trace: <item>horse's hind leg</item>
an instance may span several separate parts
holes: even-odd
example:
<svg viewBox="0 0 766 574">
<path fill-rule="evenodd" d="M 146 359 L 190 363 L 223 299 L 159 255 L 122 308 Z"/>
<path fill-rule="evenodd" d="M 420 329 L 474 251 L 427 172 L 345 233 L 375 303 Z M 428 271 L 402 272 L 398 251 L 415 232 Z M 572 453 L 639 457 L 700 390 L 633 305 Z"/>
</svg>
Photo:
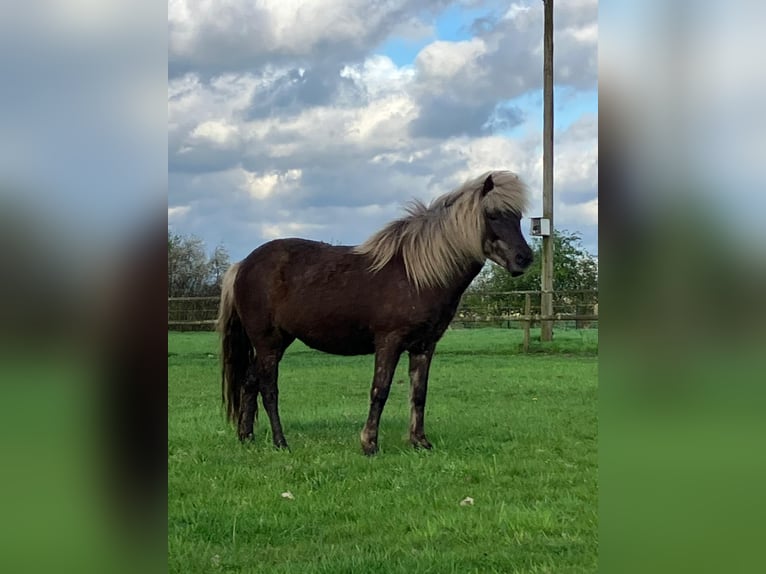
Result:
<svg viewBox="0 0 766 574">
<path fill-rule="evenodd" d="M 278 388 L 278 366 L 284 352 L 294 339 L 282 333 L 279 341 L 275 343 L 274 348 L 257 353 L 256 367 L 257 367 L 259 390 L 262 398 L 264 409 L 269 417 L 274 445 L 278 448 L 289 448 L 284 436 L 279 415 L 278 402 L 279 393 Z"/>
<path fill-rule="evenodd" d="M 241 441 L 253 438 L 253 429 L 254 421 L 257 411 L 258 377 L 256 363 L 252 362 L 247 369 L 244 385 L 241 389 L 240 400 L 240 411 L 238 423 L 238 436 Z"/>
<path fill-rule="evenodd" d="M 260 390 L 264 408 L 268 416 L 270 421 L 274 446 L 281 448 L 287 448 L 288 446 L 284 436 L 279 415 L 278 406 L 278 365 L 280 357 L 275 354 L 271 354 L 266 356 L 262 359 L 258 356 L 258 367 Z"/>
</svg>

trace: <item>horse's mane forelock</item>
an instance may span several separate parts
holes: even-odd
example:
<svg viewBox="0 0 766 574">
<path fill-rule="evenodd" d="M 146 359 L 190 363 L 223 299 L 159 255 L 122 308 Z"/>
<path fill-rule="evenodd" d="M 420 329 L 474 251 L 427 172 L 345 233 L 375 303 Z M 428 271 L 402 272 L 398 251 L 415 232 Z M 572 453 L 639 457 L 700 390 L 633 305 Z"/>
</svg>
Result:
<svg viewBox="0 0 766 574">
<path fill-rule="evenodd" d="M 528 195 L 526 186 L 514 173 L 507 171 L 491 171 L 467 182 L 455 190 L 434 199 L 428 206 L 419 200 L 412 200 L 406 208 L 407 216 L 392 222 L 355 248 L 356 253 L 371 257 L 370 271 L 377 272 L 392 260 L 397 254 L 401 253 L 408 278 L 418 288 L 443 286 L 468 263 L 474 261 L 480 262 L 485 260 L 482 242 L 484 235 L 484 212 L 514 212 L 520 215 L 527 209 Z M 491 174 L 495 187 L 486 195 L 482 195 L 483 183 Z"/>
</svg>

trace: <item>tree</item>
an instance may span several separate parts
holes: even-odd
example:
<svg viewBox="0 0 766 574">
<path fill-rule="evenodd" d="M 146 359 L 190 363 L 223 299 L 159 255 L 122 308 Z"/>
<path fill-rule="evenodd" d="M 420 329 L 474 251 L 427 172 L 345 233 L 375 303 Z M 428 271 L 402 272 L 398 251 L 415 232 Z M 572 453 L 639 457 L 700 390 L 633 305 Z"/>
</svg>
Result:
<svg viewBox="0 0 766 574">
<path fill-rule="evenodd" d="M 560 230 L 553 233 L 554 250 L 553 267 L 554 299 L 554 307 L 582 315 L 590 314 L 597 302 L 598 272 L 597 260 L 582 247 L 580 234 Z M 504 269 L 494 264 L 488 264 L 469 288 L 462 301 L 462 307 L 491 315 L 512 314 L 522 312 L 525 300 L 520 296 L 497 295 L 498 292 L 519 291 L 541 291 L 542 240 L 534 237 L 531 246 L 534 253 L 534 262 L 522 276 L 514 278 Z M 539 310 L 539 298 L 533 297 L 531 305 Z M 568 291 L 584 291 L 585 293 L 565 293 Z M 577 326 L 583 326 L 585 322 L 577 320 Z"/>
<path fill-rule="evenodd" d="M 224 247 L 219 245 L 208 259 L 206 252 L 204 242 L 199 238 L 192 236 L 181 236 L 168 230 L 168 297 L 197 296 L 210 296 L 219 294 L 222 276 L 225 271 L 230 265 L 229 256 Z"/>
<path fill-rule="evenodd" d="M 211 295 L 218 295 L 221 291 L 221 282 L 224 274 L 231 264 L 229 254 L 222 245 L 218 245 L 215 249 L 208 263 L 209 270 L 208 271 L 210 282 L 210 287 L 212 291 Z"/>
<path fill-rule="evenodd" d="M 564 230 L 554 231 L 553 238 L 554 243 L 553 278 L 555 292 L 567 291 L 596 290 L 598 285 L 598 271 L 597 260 L 583 248 L 580 233 L 571 233 Z M 539 291 L 541 283 L 542 241 L 538 238 L 533 238 L 532 245 L 534 260 L 531 266 L 522 276 L 514 278 L 505 270 L 496 265 L 491 264 L 485 268 L 471 287 L 471 291 L 511 291 L 524 290 Z"/>
</svg>

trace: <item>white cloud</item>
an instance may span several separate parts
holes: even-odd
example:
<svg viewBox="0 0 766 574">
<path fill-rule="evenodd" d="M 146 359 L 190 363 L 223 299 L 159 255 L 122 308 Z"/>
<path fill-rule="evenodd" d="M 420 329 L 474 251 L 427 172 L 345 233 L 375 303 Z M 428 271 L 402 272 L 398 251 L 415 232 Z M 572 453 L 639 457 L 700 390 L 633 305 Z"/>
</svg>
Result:
<svg viewBox="0 0 766 574">
<path fill-rule="evenodd" d="M 575 204 L 568 204 L 561 202 L 555 205 L 554 215 L 554 219 L 558 227 L 581 228 L 587 226 L 596 226 L 598 223 L 598 198 L 594 198 L 583 203 Z"/>
<path fill-rule="evenodd" d="M 512 3 L 502 18 L 512 20 L 516 18 L 521 15 L 525 14 L 530 11 L 531 7 L 527 4 Z"/>
<path fill-rule="evenodd" d="M 437 86 L 453 80 L 458 74 L 472 74 L 478 72 L 474 67 L 478 58 L 487 52 L 487 47 L 484 41 L 478 37 L 467 41 L 452 42 L 438 41 L 430 44 L 421 50 L 416 59 L 415 63 L 423 80 L 437 82 Z"/>
<path fill-rule="evenodd" d="M 314 231 L 323 229 L 326 226 L 322 225 L 294 222 L 279 224 L 265 224 L 261 225 L 261 235 L 263 239 L 270 240 L 308 234 Z"/>
<path fill-rule="evenodd" d="M 190 211 L 191 207 L 187 205 L 183 206 L 168 207 L 168 219 L 172 220 L 180 218 L 187 214 Z"/>
<path fill-rule="evenodd" d="M 314 1 L 282 0 L 222 0 L 214 2 L 207 0 L 170 0 L 168 6 L 169 35 L 168 42 L 171 63 L 180 62 L 198 66 L 215 66 L 220 69 L 242 67 L 250 63 L 284 59 L 312 61 L 325 54 L 344 55 L 357 54 L 362 55 L 392 32 L 399 31 L 408 37 L 422 35 L 424 31 L 418 17 L 421 13 L 444 8 L 444 3 L 438 0 L 392 0 L 372 3 L 367 0 L 330 0 Z"/>
<path fill-rule="evenodd" d="M 596 116 L 588 114 L 583 116 L 557 137 L 555 144 L 554 178 L 557 185 L 568 193 L 592 193 L 595 189 L 598 177 L 598 121 Z"/>
<path fill-rule="evenodd" d="M 239 130 L 237 126 L 231 124 L 226 120 L 209 120 L 198 125 L 192 130 L 190 135 L 192 140 L 211 144 L 218 147 L 230 147 L 237 143 Z"/>
<path fill-rule="evenodd" d="M 498 102 L 538 86 L 541 75 L 539 21 L 541 10 L 530 4 L 519 4 L 511 16 L 469 40 L 454 42 L 435 41 L 422 49 L 411 66 L 399 66 L 386 56 L 371 54 L 353 59 L 354 49 L 395 24 L 375 20 L 413 9 L 402 1 L 381 6 L 349 0 L 331 2 L 304 30 L 295 23 L 315 13 L 315 6 L 301 8 L 295 3 L 260 2 L 244 9 L 238 0 L 215 4 L 189 1 L 175 2 L 176 41 L 189 42 L 187 64 L 198 71 L 172 76 L 169 87 L 170 205 L 188 206 L 183 222 L 224 231 L 234 245 L 232 256 L 240 256 L 266 238 L 298 236 L 344 243 L 357 243 L 401 213 L 400 206 L 414 196 L 426 200 L 451 189 L 471 177 L 491 169 L 512 169 L 529 183 L 535 211 L 539 210 L 542 168 L 540 131 L 536 116 L 529 118 L 529 134 L 515 140 L 481 129 Z M 556 137 L 556 170 L 557 222 L 592 227 L 596 221 L 597 125 L 595 118 L 584 118 Z M 588 58 L 595 57 L 595 10 L 578 15 L 566 4 L 559 6 L 564 63 L 583 85 L 594 86 Z M 236 27 L 227 12 L 239 13 L 272 8 L 262 23 L 242 19 Z M 250 31 L 264 25 L 273 44 L 256 54 L 265 37 L 238 37 L 232 30 Z M 228 49 L 253 56 L 245 71 L 245 63 L 215 64 Z M 350 11 L 345 22 L 332 22 L 328 31 L 318 26 L 341 5 Z M 365 29 L 358 41 L 346 37 L 360 27 Z M 369 22 L 358 15 L 370 11 Z M 338 56 L 341 43 L 348 51 Z M 310 58 L 292 58 L 310 52 Z M 212 17 L 222 9 L 223 18 Z"/>
<path fill-rule="evenodd" d="M 171 130 L 185 123 L 199 124 L 204 121 L 232 117 L 247 110 L 256 94 L 274 82 L 285 70 L 270 68 L 258 77 L 250 73 L 220 75 L 213 78 L 208 82 L 204 82 L 197 74 L 191 73 L 170 80 L 168 84 L 168 120 Z"/>
<path fill-rule="evenodd" d="M 259 200 L 267 198 L 276 192 L 284 192 L 295 188 L 299 185 L 302 173 L 300 169 L 294 169 L 288 170 L 282 173 L 276 172 L 272 172 L 261 174 L 248 171 L 244 169 L 239 169 L 242 179 L 241 188 L 252 197 Z"/>
<path fill-rule="evenodd" d="M 373 55 L 360 64 L 352 65 L 346 65 L 340 72 L 341 77 L 352 79 L 363 88 L 371 98 L 376 98 L 393 93 L 400 93 L 406 90 L 415 77 L 415 70 L 411 67 L 398 67 L 388 56 L 378 55 Z"/>
<path fill-rule="evenodd" d="M 573 28 L 570 33 L 576 41 L 583 43 L 597 44 L 598 40 L 598 23 L 594 22 L 577 28 Z"/>
<path fill-rule="evenodd" d="M 456 186 L 468 179 L 486 171 L 497 169 L 508 169 L 519 174 L 521 178 L 528 182 L 532 179 L 534 166 L 531 162 L 534 150 L 526 146 L 524 142 L 499 136 L 480 138 L 454 138 L 442 144 L 441 148 L 446 154 L 455 157 L 457 163 L 461 164 L 461 169 L 454 171 L 448 181 L 450 186 Z"/>
</svg>

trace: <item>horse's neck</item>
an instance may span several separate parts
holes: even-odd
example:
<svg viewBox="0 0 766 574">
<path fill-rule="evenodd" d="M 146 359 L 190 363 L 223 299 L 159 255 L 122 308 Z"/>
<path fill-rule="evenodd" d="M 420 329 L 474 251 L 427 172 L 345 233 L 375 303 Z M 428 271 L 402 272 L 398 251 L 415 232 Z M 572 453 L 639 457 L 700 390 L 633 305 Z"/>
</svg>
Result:
<svg viewBox="0 0 766 574">
<path fill-rule="evenodd" d="M 483 267 L 484 261 L 480 262 L 471 263 L 459 276 L 455 278 L 454 287 L 452 287 L 453 293 L 453 297 L 460 298 L 465 291 L 479 273 Z"/>
</svg>

